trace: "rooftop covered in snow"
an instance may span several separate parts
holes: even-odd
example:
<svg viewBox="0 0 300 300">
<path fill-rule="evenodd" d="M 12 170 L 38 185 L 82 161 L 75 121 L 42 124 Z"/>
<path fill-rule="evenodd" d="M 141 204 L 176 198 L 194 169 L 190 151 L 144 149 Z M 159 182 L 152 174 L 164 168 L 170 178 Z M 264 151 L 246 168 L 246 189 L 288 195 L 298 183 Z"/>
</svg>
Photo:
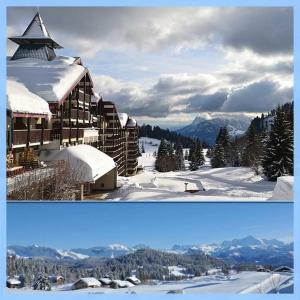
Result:
<svg viewBox="0 0 300 300">
<path fill-rule="evenodd" d="M 94 147 L 84 144 L 80 144 L 82 145 L 71 146 L 55 152 L 51 151 L 49 155 L 45 156 L 44 154 L 41 154 L 41 159 L 48 161 L 59 160 L 63 160 L 69 162 L 70 168 L 76 172 L 78 176 L 77 180 L 83 182 L 88 182 L 92 183 L 116 167 L 114 160 L 110 157 L 104 153 Z"/>
<path fill-rule="evenodd" d="M 49 109 L 49 104 L 43 99 L 37 95 L 31 92 L 21 83 L 12 79 L 7 79 L 7 110 L 12 112 L 13 114 L 32 115 L 42 117 L 46 117 L 51 118 L 51 113 Z"/>
<path fill-rule="evenodd" d="M 75 64 L 76 58 L 70 57 L 59 56 L 50 61 L 28 58 L 13 60 L 7 59 L 7 79 L 18 82 L 24 85 L 30 92 L 35 94 L 49 102 L 57 102 L 65 99 L 70 91 L 82 78 L 88 71 L 85 67 L 76 63 Z"/>
<path fill-rule="evenodd" d="M 131 117 L 130 116 L 127 123 L 127 127 L 136 127 L 137 125 L 137 123 L 135 119 Z"/>
</svg>

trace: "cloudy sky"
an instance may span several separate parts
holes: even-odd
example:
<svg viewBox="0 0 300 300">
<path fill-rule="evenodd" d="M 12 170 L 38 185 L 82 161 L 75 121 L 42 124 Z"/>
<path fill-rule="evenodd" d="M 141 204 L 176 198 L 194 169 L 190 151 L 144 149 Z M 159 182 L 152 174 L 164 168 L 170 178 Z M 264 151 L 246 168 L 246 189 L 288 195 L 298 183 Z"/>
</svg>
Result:
<svg viewBox="0 0 300 300">
<path fill-rule="evenodd" d="M 40 12 L 52 37 L 65 48 L 56 54 L 65 55 L 81 56 L 84 63 L 91 71 L 97 91 L 106 99 L 116 102 L 119 112 L 126 112 L 137 117 L 140 123 L 144 122 L 171 127 L 188 124 L 197 114 L 207 118 L 218 116 L 241 118 L 270 110 L 280 103 L 284 103 L 293 99 L 293 12 L 291 8 L 116 8 L 40 8 Z M 37 10 L 34 8 L 14 8 L 7 9 L 7 36 L 21 35 Z M 12 42 L 8 42 L 7 51 L 10 56 L 17 49 Z"/>
</svg>

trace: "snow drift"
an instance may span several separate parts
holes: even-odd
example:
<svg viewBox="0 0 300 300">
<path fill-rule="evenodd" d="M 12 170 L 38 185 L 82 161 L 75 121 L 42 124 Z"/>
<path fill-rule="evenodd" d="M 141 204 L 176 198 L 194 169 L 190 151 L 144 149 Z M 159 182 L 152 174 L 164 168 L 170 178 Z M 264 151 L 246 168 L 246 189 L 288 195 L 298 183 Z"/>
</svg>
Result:
<svg viewBox="0 0 300 300">
<path fill-rule="evenodd" d="M 277 184 L 276 182 L 275 188 L 273 192 L 272 197 L 270 200 L 293 200 L 293 189 L 294 177 L 292 176 L 282 176 L 277 179 Z"/>
</svg>

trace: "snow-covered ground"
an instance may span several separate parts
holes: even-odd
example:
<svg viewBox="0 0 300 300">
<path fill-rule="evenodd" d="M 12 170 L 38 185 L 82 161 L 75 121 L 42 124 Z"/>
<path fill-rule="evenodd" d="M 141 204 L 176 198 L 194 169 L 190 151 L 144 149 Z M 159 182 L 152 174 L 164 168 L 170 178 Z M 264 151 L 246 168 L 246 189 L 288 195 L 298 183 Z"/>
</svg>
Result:
<svg viewBox="0 0 300 300">
<path fill-rule="evenodd" d="M 185 293 L 189 294 L 204 293 L 218 293 L 241 294 L 253 293 L 257 294 L 272 293 L 293 293 L 293 278 L 292 274 L 286 273 L 276 273 L 276 274 L 260 272 L 245 272 L 247 271 L 227 276 L 221 275 L 211 275 L 176 281 L 156 281 L 151 284 L 143 284 L 126 288 L 114 289 L 107 287 L 80 289 L 82 290 L 71 290 L 72 285 L 68 284 L 55 287 L 52 288 L 52 292 L 64 292 L 68 291 L 74 293 L 117 293 L 128 294 L 133 293 L 137 294 L 152 293 L 160 293 L 164 294 L 169 293 Z M 11 292 L 21 292 L 32 291 L 29 289 L 10 289 Z M 36 292 L 42 292 L 40 291 L 33 291 Z"/>
<path fill-rule="evenodd" d="M 221 200 L 229 201 L 263 201 L 271 198 L 275 186 L 274 182 L 264 180 L 262 176 L 256 175 L 250 168 L 242 167 L 211 168 L 210 161 L 207 157 L 204 165 L 198 171 L 192 171 L 188 170 L 188 163 L 186 160 L 186 170 L 182 171 L 161 173 L 154 170 L 155 157 L 152 153 L 157 152 L 160 141 L 155 139 L 142 137 L 139 141 L 144 144 L 145 151 L 139 159 L 139 165 L 143 167 L 143 171 L 136 175 L 131 177 L 119 177 L 119 181 L 121 188 L 113 192 L 109 193 L 107 199 L 111 200 L 144 201 L 155 201 L 159 200 L 170 201 L 213 201 L 223 201 Z M 199 189 L 196 193 L 185 192 L 185 183 L 188 183 L 187 188 L 191 190 Z"/>
</svg>

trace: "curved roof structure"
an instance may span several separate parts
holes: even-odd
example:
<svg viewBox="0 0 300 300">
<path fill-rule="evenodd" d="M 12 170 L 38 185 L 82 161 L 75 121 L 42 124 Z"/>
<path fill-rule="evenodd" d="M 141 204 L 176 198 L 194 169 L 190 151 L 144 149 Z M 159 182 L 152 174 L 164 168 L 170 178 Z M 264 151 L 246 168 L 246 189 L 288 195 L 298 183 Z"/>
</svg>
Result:
<svg viewBox="0 0 300 300">
<path fill-rule="evenodd" d="M 71 169 L 75 172 L 78 177 L 78 181 L 83 182 L 88 182 L 92 183 L 116 167 L 114 160 L 110 157 L 104 153 L 95 148 L 95 147 L 84 144 L 79 145 L 67 147 L 54 153 L 50 153 L 50 154 L 47 158 L 43 159 L 47 161 L 59 160 L 63 160 L 68 162 Z"/>
</svg>

